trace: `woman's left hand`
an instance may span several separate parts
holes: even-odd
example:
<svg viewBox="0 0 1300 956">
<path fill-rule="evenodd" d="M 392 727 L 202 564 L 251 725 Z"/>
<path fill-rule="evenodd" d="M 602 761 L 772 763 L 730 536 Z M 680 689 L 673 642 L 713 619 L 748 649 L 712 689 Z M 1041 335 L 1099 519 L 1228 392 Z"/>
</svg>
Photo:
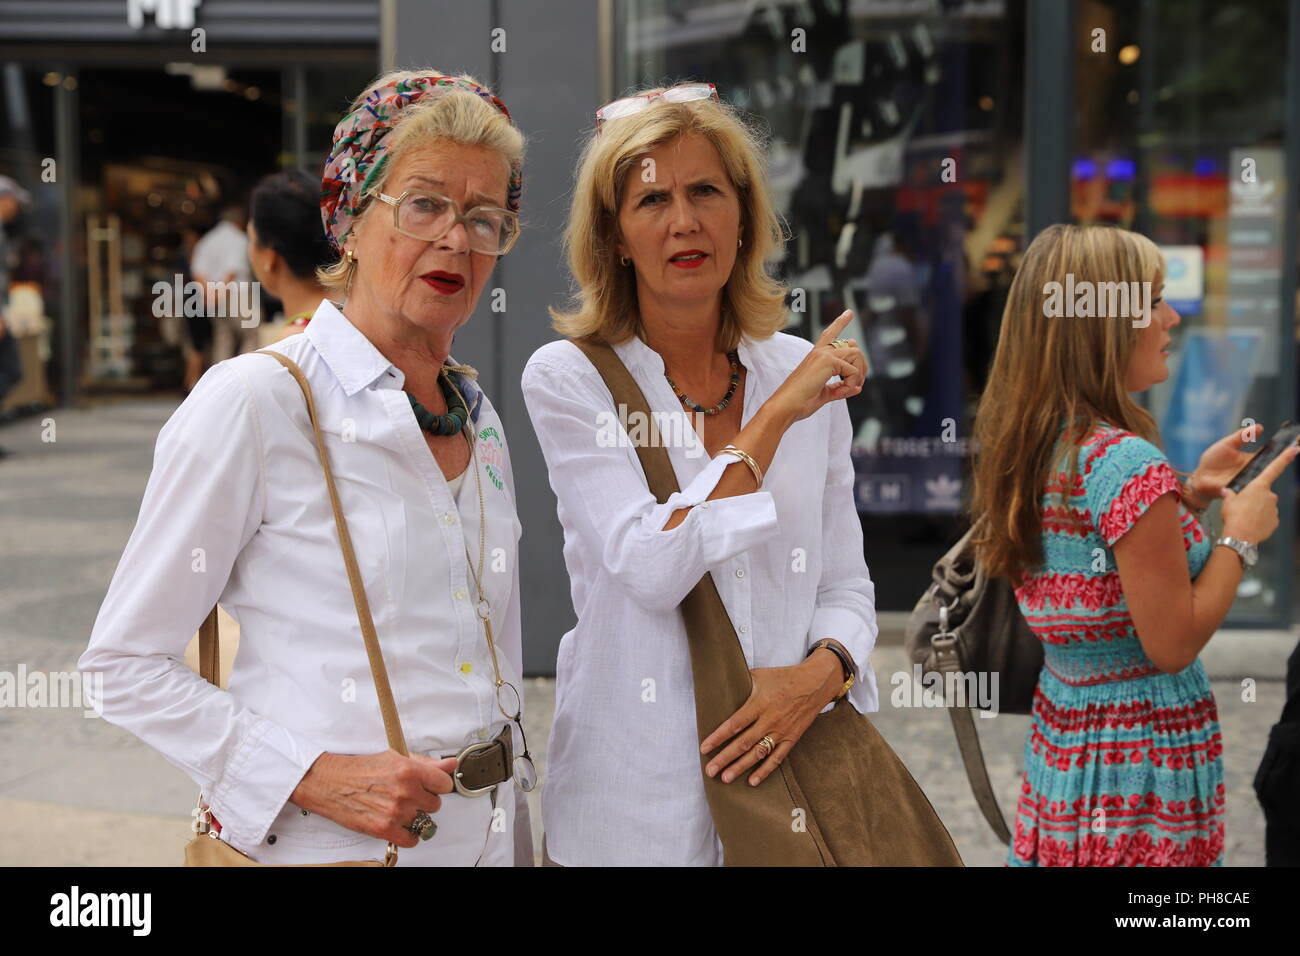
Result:
<svg viewBox="0 0 1300 956">
<path fill-rule="evenodd" d="M 1250 427 L 1237 430 L 1214 443 L 1202 455 L 1196 469 L 1188 480 L 1188 490 L 1201 501 L 1192 503 L 1198 508 L 1204 507 L 1221 496 L 1222 490 L 1253 456 L 1256 450 L 1242 451 L 1243 447 L 1253 441 L 1260 441 L 1264 426 L 1257 424 Z"/>
<path fill-rule="evenodd" d="M 838 692 L 843 683 L 842 667 L 837 657 L 828 650 L 820 649 L 800 665 L 752 669 L 752 692 L 743 706 L 703 741 L 700 752 L 707 754 L 729 741 L 726 747 L 709 761 L 705 771 L 711 778 L 721 773 L 722 782 L 728 783 L 758 764 L 757 768 L 749 778 L 749 784 L 756 786 L 776 769 L 823 708 Z M 759 743 L 766 734 L 775 741 L 775 748 L 765 757 Z"/>
</svg>

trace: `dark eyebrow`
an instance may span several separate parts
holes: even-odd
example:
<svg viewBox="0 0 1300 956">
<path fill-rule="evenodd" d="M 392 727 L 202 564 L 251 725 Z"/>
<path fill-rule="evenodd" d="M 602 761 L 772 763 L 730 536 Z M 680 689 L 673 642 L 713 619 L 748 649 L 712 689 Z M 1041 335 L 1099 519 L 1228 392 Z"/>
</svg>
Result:
<svg viewBox="0 0 1300 956">
<path fill-rule="evenodd" d="M 645 184 L 647 188 L 640 190 L 634 188 L 631 194 L 631 199 L 638 200 L 650 195 L 663 194 L 671 191 L 656 184 Z M 706 176 L 687 184 L 688 188 L 692 188 L 702 185 L 708 185 L 720 188 L 719 182 L 714 176 Z"/>
<path fill-rule="evenodd" d="M 504 208 L 504 203 L 494 198 L 481 193 L 477 193 L 468 197 L 474 205 L 480 205 Z M 446 183 L 433 177 L 421 175 L 416 175 L 409 178 L 408 183 L 421 183 L 433 186 L 439 189 L 446 189 Z"/>
</svg>

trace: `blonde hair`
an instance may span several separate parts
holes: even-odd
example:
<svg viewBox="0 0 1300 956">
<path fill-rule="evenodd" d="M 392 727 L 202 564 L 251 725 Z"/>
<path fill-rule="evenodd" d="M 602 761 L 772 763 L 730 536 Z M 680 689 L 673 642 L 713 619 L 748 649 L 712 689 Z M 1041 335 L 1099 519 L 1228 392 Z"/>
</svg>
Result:
<svg viewBox="0 0 1300 956">
<path fill-rule="evenodd" d="M 767 272 L 767 263 L 777 256 L 787 237 L 770 195 L 762 136 L 730 107 L 708 100 L 679 103 L 656 99 L 645 110 L 610 122 L 589 138 L 582 153 L 564 239 L 570 270 L 576 285 L 573 310 L 548 309 L 555 329 L 567 337 L 596 339 L 615 344 L 640 331 L 634 270 L 619 265 L 617 219 L 628 175 L 646 154 L 686 133 L 700 133 L 716 148 L 740 201 L 742 240 L 733 269 L 724 287 L 717 347 L 725 353 L 735 348 L 742 333 L 762 340 L 786 326 L 785 287 Z M 663 92 L 660 87 L 643 93 Z"/>
<path fill-rule="evenodd" d="M 388 178 L 403 155 L 440 141 L 485 147 L 500 154 L 508 164 L 523 160 L 526 140 L 509 119 L 481 97 L 471 92 L 454 88 L 437 96 L 425 96 L 400 110 L 398 121 L 382 142 L 387 155 L 384 164 L 369 186 L 353 224 L 354 229 L 376 205 L 371 197 L 383 189 Z M 336 263 L 317 269 L 317 279 L 333 298 L 342 299 L 351 283 L 357 262 L 343 254 Z M 349 112 L 362 108 L 368 96 L 375 90 L 412 78 L 449 75 L 430 68 L 414 70 L 391 71 L 376 78 L 354 100 Z M 471 75 L 460 74 L 455 78 L 484 86 Z"/>
<path fill-rule="evenodd" d="M 1010 288 L 991 371 L 977 410 L 972 520 L 987 519 L 974 546 L 988 573 L 1019 584 L 1021 576 L 1042 566 L 1042 500 L 1049 476 L 1068 459 L 1068 490 L 1078 477 L 1079 445 L 1101 420 L 1159 444 L 1158 430 L 1152 415 L 1134 401 L 1125 386 L 1126 371 L 1142 331 L 1133 325 L 1134 311 L 1122 316 L 1089 318 L 1047 315 L 1044 306 L 1050 282 L 1064 283 L 1069 273 L 1079 283 L 1151 282 L 1156 289 L 1165 269 L 1159 249 L 1147 237 L 1115 227 L 1056 225 L 1046 228 L 1031 242 Z M 1052 454 L 1063 436 L 1059 455 Z"/>
</svg>

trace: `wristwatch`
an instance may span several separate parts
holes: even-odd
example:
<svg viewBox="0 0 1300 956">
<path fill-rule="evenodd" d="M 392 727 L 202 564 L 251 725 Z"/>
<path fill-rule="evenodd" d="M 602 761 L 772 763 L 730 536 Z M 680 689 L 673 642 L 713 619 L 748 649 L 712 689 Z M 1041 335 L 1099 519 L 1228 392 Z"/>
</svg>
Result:
<svg viewBox="0 0 1300 956">
<path fill-rule="evenodd" d="M 1254 545 L 1236 538 L 1224 536 L 1215 541 L 1215 546 L 1223 545 L 1232 549 L 1238 554 L 1244 569 L 1249 570 L 1258 562 L 1258 548 Z"/>
</svg>

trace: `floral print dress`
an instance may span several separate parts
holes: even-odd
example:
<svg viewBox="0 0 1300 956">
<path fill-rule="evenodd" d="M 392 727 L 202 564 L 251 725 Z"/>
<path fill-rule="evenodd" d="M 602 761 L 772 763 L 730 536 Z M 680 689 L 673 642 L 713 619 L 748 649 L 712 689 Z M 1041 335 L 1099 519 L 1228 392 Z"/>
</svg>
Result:
<svg viewBox="0 0 1300 956">
<path fill-rule="evenodd" d="M 1081 445 L 1078 476 L 1071 486 L 1064 470 L 1050 478 L 1043 499 L 1044 565 L 1037 574 L 1026 575 L 1016 593 L 1021 611 L 1044 647 L 1045 660 L 1035 695 L 1008 866 L 1222 866 L 1225 810 L 1221 734 L 1209 681 L 1199 659 L 1177 674 L 1162 673 L 1144 653 L 1128 611 L 1111 547 L 1161 495 L 1179 492 L 1179 481 L 1161 450 L 1141 437 L 1102 422 Z M 1214 547 L 1197 518 L 1178 503 L 1190 576 L 1197 577 Z"/>
</svg>

